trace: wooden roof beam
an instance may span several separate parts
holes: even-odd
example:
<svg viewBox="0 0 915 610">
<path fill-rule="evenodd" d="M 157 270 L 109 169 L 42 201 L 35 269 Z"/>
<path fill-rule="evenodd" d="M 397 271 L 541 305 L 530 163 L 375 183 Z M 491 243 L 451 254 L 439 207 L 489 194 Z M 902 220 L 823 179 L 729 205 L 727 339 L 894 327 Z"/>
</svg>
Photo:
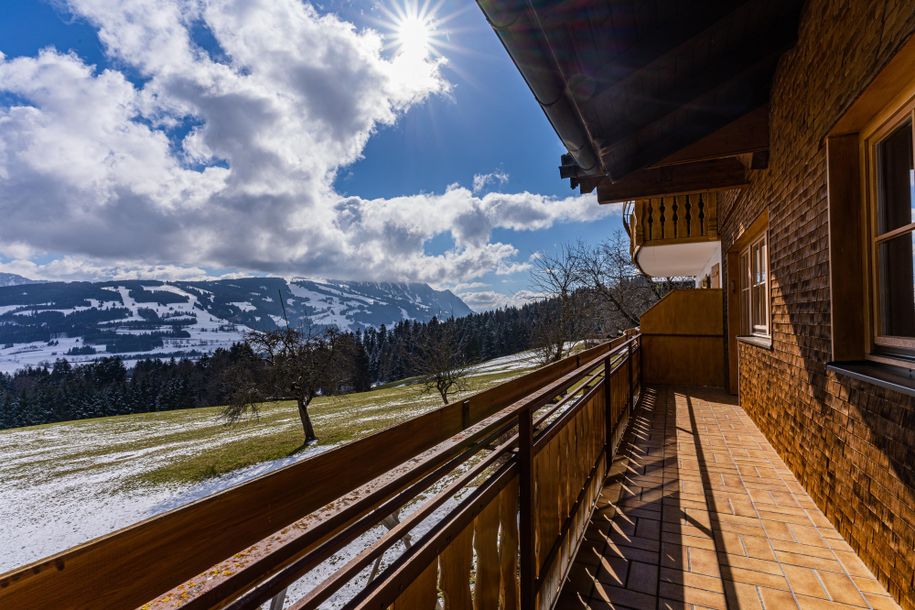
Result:
<svg viewBox="0 0 915 610">
<path fill-rule="evenodd" d="M 723 158 L 765 151 L 769 149 L 769 106 L 764 105 L 744 115 L 697 141 L 666 157 L 650 167 L 658 167 Z"/>
<path fill-rule="evenodd" d="M 607 177 L 596 183 L 598 202 L 604 204 L 624 202 L 640 198 L 683 194 L 704 191 L 714 191 L 740 187 L 747 184 L 747 168 L 735 157 L 718 159 L 639 170 L 615 182 L 611 182 Z M 587 186 L 594 186 L 582 184 L 583 192 Z"/>
<path fill-rule="evenodd" d="M 657 164 L 663 159 L 721 129 L 768 102 L 769 94 L 769 82 L 776 66 L 780 53 L 774 52 L 767 56 L 735 73 L 730 80 L 703 94 L 637 131 L 624 139 L 603 145 L 600 152 L 606 174 L 616 179 L 623 178 L 631 172 Z"/>
</svg>

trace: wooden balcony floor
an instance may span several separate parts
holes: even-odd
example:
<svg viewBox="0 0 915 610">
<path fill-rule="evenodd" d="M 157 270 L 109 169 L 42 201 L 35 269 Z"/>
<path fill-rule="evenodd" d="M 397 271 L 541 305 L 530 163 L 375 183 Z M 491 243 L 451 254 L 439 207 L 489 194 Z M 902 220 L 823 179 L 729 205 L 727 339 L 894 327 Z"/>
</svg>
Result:
<svg viewBox="0 0 915 610">
<path fill-rule="evenodd" d="M 559 608 L 633 608 L 637 609 L 726 608 L 779 610 L 795 608 L 899 608 L 823 515 L 755 425 L 730 395 L 705 389 L 650 387 L 614 466 L 560 599 Z"/>
</svg>

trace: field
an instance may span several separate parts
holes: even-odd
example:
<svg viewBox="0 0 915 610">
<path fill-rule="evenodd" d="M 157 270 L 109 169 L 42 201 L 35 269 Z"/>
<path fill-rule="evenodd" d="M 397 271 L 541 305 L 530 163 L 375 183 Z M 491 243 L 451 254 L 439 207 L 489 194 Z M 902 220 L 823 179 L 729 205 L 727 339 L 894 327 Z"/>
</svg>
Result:
<svg viewBox="0 0 915 610">
<path fill-rule="evenodd" d="M 441 405 L 437 394 L 422 394 L 419 386 L 408 380 L 363 393 L 315 399 L 310 409 L 320 440 L 316 445 L 297 452 L 302 443 L 302 428 L 293 402 L 264 404 L 259 417 L 228 427 L 220 420 L 218 407 L 110 417 L 0 431 L 0 520 L 5 534 L 0 538 L 0 572 L 48 555 L 215 492 L 290 463 L 392 425 Z M 515 377 L 533 366 L 529 353 L 489 361 L 476 367 L 470 379 L 468 394 Z"/>
</svg>

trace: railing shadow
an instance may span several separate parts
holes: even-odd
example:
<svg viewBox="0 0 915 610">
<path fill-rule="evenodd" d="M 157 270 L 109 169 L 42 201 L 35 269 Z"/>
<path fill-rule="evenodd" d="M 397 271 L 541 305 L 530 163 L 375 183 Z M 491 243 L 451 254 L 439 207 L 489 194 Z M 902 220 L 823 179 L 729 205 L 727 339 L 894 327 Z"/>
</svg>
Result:
<svg viewBox="0 0 915 610">
<path fill-rule="evenodd" d="M 614 460 L 601 498 L 557 608 L 581 608 L 602 607 L 606 604 L 640 608 L 655 608 L 660 594 L 661 570 L 679 563 L 671 542 L 680 538 L 680 519 L 664 519 L 664 515 L 679 511 L 677 488 L 677 438 L 667 402 L 654 388 L 645 388 L 631 425 Z M 666 595 L 675 599 L 681 597 L 677 583 L 666 583 Z"/>
<path fill-rule="evenodd" d="M 704 391 L 691 389 L 684 395 L 678 418 L 677 393 L 672 387 L 645 388 L 643 399 L 606 482 L 604 492 L 561 598 L 559 608 L 625 607 L 644 608 L 674 608 L 695 603 L 695 578 L 720 580 L 722 602 L 731 608 L 738 598 L 732 567 L 721 558 L 726 555 L 718 506 L 714 495 L 709 467 L 715 465 L 707 457 L 695 402 L 706 397 Z M 704 570 L 694 570 L 700 561 L 709 566 Z M 716 393 L 708 399 L 719 401 L 724 397 Z"/>
<path fill-rule="evenodd" d="M 702 395 L 697 392 L 685 393 L 685 397 L 700 478 L 705 496 L 706 509 L 705 513 L 709 516 L 709 528 L 700 528 L 713 540 L 724 595 L 730 608 L 731 600 L 738 600 L 738 593 L 736 588 L 734 575 L 728 562 L 722 562 L 721 557 L 726 555 L 726 551 L 721 534 L 722 530 L 717 503 L 714 495 L 707 462 L 700 437 L 693 399 Z M 717 395 L 714 400 L 722 400 Z"/>
</svg>

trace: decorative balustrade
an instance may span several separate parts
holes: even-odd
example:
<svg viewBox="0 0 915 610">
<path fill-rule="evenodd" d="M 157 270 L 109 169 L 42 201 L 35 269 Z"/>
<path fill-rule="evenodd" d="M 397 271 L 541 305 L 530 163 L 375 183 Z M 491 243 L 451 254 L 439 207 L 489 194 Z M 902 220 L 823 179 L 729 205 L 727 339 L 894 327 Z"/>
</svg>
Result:
<svg viewBox="0 0 915 610">
<path fill-rule="evenodd" d="M 639 200 L 635 201 L 627 218 L 633 254 L 639 247 L 705 241 L 718 241 L 717 208 L 718 193 L 712 191 Z"/>
<path fill-rule="evenodd" d="M 641 388 L 641 336 L 634 332 L 381 432 L 71 550 L 0 576 L 0 608 L 21 608 L 256 608 L 272 599 L 271 608 L 282 608 L 288 590 L 294 610 L 314 609 L 331 599 L 345 608 L 444 609 L 551 609 L 582 539 L 614 451 Z M 303 577 L 312 583 L 302 588 Z"/>
</svg>

